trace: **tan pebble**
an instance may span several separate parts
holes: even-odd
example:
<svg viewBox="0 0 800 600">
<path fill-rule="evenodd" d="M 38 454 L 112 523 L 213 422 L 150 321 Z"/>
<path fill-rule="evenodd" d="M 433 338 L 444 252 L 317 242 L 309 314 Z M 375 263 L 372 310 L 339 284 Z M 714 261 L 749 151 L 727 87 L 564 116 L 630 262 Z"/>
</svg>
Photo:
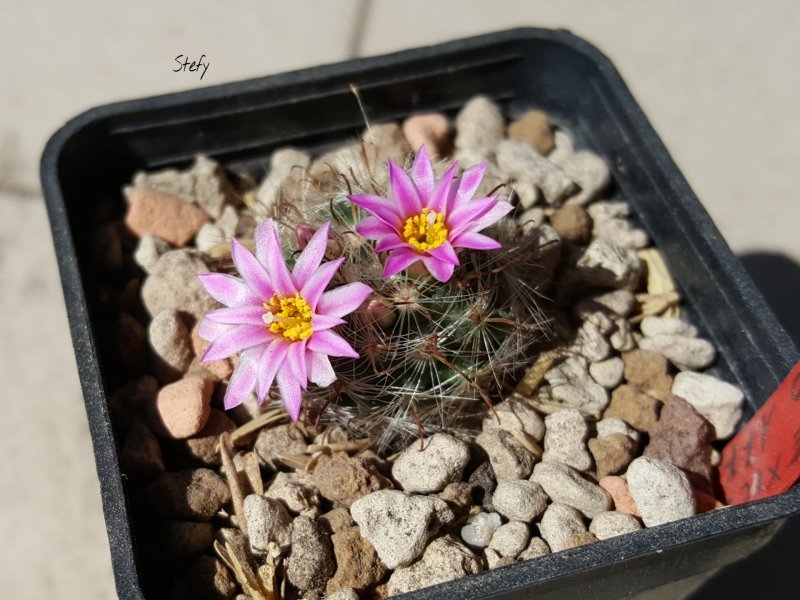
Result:
<svg viewBox="0 0 800 600">
<path fill-rule="evenodd" d="M 527 112 L 519 119 L 510 124 L 508 128 L 508 137 L 513 140 L 529 142 L 540 155 L 547 155 L 555 148 L 555 140 L 551 124 L 547 114 L 542 111 L 531 110 Z"/>
<path fill-rule="evenodd" d="M 213 382 L 207 379 L 197 378 L 185 378 L 162 388 L 158 394 L 154 406 L 154 410 L 149 411 L 148 415 L 151 426 L 157 434 L 176 439 L 185 439 L 202 431 L 208 420 L 210 413 L 210 401 L 214 386 Z"/>
<path fill-rule="evenodd" d="M 594 458 L 597 469 L 597 477 L 601 478 L 607 475 L 623 473 L 634 457 L 637 444 L 629 437 L 620 433 L 616 433 L 602 437 L 590 439 L 588 443 L 588 447 Z"/>
<path fill-rule="evenodd" d="M 693 491 L 696 507 L 696 511 L 698 514 L 725 507 L 726 505 L 709 494 L 699 490 L 695 490 Z"/>
<path fill-rule="evenodd" d="M 622 354 L 622 358 L 625 364 L 624 375 L 627 382 L 637 387 L 643 391 L 665 402 L 670 398 L 673 380 L 669 373 L 669 365 L 667 359 L 661 354 L 645 350 L 637 349 Z"/>
<path fill-rule="evenodd" d="M 597 537 L 593 533 L 586 531 L 588 532 L 581 532 L 568 536 L 564 543 L 564 550 L 577 547 L 598 541 Z"/>
<path fill-rule="evenodd" d="M 139 237 L 149 234 L 162 239 L 178 247 L 182 247 L 188 244 L 204 224 L 209 222 L 209 217 L 203 210 L 177 197 L 165 193 L 142 187 L 132 187 L 127 190 L 129 204 L 125 222 L 128 228 Z"/>
<path fill-rule="evenodd" d="M 621 385 L 612 392 L 612 398 L 610 404 L 603 414 L 603 418 L 616 417 L 620 418 L 638 430 L 650 432 L 655 426 L 659 415 L 660 408 L 662 403 L 657 399 L 645 393 L 630 385 Z"/>
<path fill-rule="evenodd" d="M 411 116 L 405 120 L 402 126 L 403 134 L 414 152 L 418 151 L 423 144 L 431 158 L 445 156 L 449 150 L 450 142 L 450 129 L 448 117 L 441 113 L 425 113 Z"/>
<path fill-rule="evenodd" d="M 627 483 L 622 477 L 613 475 L 601 478 L 597 483 L 610 494 L 614 502 L 615 510 L 618 512 L 626 513 L 631 515 L 638 516 L 638 510 L 635 502 L 629 491 Z"/>
<path fill-rule="evenodd" d="M 221 380 L 227 380 L 231 375 L 233 371 L 233 365 L 231 359 L 223 359 L 204 363 L 200 363 L 202 367 Z M 198 331 L 200 322 L 196 323 L 191 332 L 191 344 L 196 357 L 200 359 L 207 349 L 210 343 L 199 336 Z"/>
<path fill-rule="evenodd" d="M 592 222 L 591 218 L 583 207 L 575 205 L 567 205 L 553 213 L 550 217 L 551 224 L 559 235 L 573 242 L 580 244 L 584 244 L 590 241 L 592 233 Z"/>
</svg>

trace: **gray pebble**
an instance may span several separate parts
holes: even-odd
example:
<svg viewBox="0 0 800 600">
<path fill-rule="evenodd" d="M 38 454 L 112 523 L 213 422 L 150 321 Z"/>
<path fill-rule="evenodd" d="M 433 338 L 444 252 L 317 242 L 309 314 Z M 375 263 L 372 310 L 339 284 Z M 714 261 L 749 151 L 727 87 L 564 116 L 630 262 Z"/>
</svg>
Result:
<svg viewBox="0 0 800 600">
<path fill-rule="evenodd" d="M 630 514 L 613 511 L 608 511 L 595 516 L 589 526 L 589 531 L 595 535 L 600 540 L 606 539 L 641 529 L 641 525 L 637 519 Z"/>
<path fill-rule="evenodd" d="M 678 368 L 682 370 L 693 370 L 704 369 L 713 363 L 716 357 L 716 351 L 714 347 L 708 340 L 680 335 L 660 334 L 653 337 L 645 337 L 639 341 L 639 347 L 644 350 L 648 350 L 662 354 Z"/>
<path fill-rule="evenodd" d="M 317 487 L 312 477 L 307 473 L 299 471 L 290 473 L 278 472 L 263 495 L 267 497 L 282 501 L 291 513 L 297 514 L 312 518 L 319 516 L 321 498 Z"/>
<path fill-rule="evenodd" d="M 149 234 L 146 234 L 139 239 L 133 255 L 134 260 L 145 272 L 149 273 L 156 265 L 160 257 L 165 253 L 171 249 L 171 245 L 166 241 Z"/>
<path fill-rule="evenodd" d="M 450 483 L 460 481 L 463 471 L 470 459 L 470 453 L 467 445 L 454 437 L 442 433 L 438 433 L 424 441 L 424 450 L 420 450 L 419 443 L 415 442 L 399 455 L 392 466 L 392 476 L 400 485 L 403 490 L 410 492 L 428 493 L 441 491 Z"/>
<path fill-rule="evenodd" d="M 744 395 L 738 387 L 709 375 L 685 371 L 680 373 L 675 377 L 672 388 L 672 393 L 686 400 L 713 425 L 716 433 L 716 439 L 726 439 L 734 433 L 736 426 L 741 419 L 744 400 Z"/>
<path fill-rule="evenodd" d="M 632 289 L 637 284 L 642 272 L 642 265 L 634 250 L 615 245 L 603 240 L 594 239 L 584 251 L 576 263 L 574 276 L 579 280 L 587 284 L 602 287 L 608 287 Z"/>
<path fill-rule="evenodd" d="M 553 399 L 565 407 L 578 410 L 582 413 L 598 418 L 609 402 L 608 392 L 591 378 L 588 369 L 588 364 L 585 358 L 581 356 L 571 356 L 548 371 L 544 377 L 550 387 L 550 393 Z"/>
<path fill-rule="evenodd" d="M 514 557 L 505 557 L 497 550 L 490 548 L 486 548 L 483 552 L 484 558 L 488 569 L 490 570 L 504 567 L 514 563 Z"/>
<path fill-rule="evenodd" d="M 534 535 L 531 539 L 527 547 L 517 558 L 518 561 L 530 560 L 536 558 L 546 555 L 550 553 L 550 548 L 546 542 L 540 537 Z"/>
<path fill-rule="evenodd" d="M 545 422 L 547 430 L 544 441 L 543 461 L 566 464 L 580 471 L 586 471 L 592 468 L 593 462 L 586 446 L 586 440 L 588 436 L 588 425 L 580 412 L 572 409 L 558 411 L 546 417 Z"/>
<path fill-rule="evenodd" d="M 342 588 L 336 592 L 329 594 L 325 596 L 325 600 L 360 600 L 358 595 L 353 588 Z"/>
<path fill-rule="evenodd" d="M 452 511 L 444 501 L 437 498 L 422 496 L 413 496 L 397 490 L 380 490 L 357 499 L 351 506 L 351 515 L 360 528 L 361 536 L 372 544 L 381 560 L 392 570 L 409 564 L 422 554 L 428 540 L 437 532 L 440 527 L 454 519 Z"/>
<path fill-rule="evenodd" d="M 476 444 L 484 450 L 488 456 L 497 480 L 510 479 L 522 479 L 528 477 L 532 471 L 536 459 L 528 450 L 507 431 L 498 429 L 485 431 L 478 435 L 475 440 Z"/>
<path fill-rule="evenodd" d="M 270 214 L 278 199 L 282 182 L 296 169 L 300 170 L 308 168 L 311 163 L 310 156 L 306 152 L 290 147 L 286 147 L 275 150 L 271 156 L 269 174 L 263 181 L 256 193 L 256 197 Z"/>
<path fill-rule="evenodd" d="M 583 356 L 590 362 L 598 362 L 607 358 L 610 354 L 611 348 L 602 331 L 595 323 L 587 320 L 582 323 L 578 330 L 573 346 L 577 352 Z"/>
<path fill-rule="evenodd" d="M 150 323 L 148 330 L 149 341 L 156 358 L 154 369 L 158 379 L 163 382 L 175 380 L 188 369 L 193 357 L 190 334 L 178 312 L 173 309 L 165 309 L 157 314 Z"/>
<path fill-rule="evenodd" d="M 500 515 L 494 512 L 490 513 L 480 512 L 469 519 L 465 525 L 461 528 L 460 534 L 463 541 L 470 546 L 476 548 L 483 548 L 488 546 L 496 530 L 503 524 Z"/>
<path fill-rule="evenodd" d="M 434 540 L 429 544 L 420 560 L 409 566 L 395 570 L 389 579 L 387 586 L 387 592 L 389 596 L 395 595 L 434 585 L 480 572 L 482 568 L 480 559 L 465 546 L 448 536 L 444 536 Z"/>
<path fill-rule="evenodd" d="M 512 521 L 501 526 L 495 531 L 488 548 L 495 550 L 503 557 L 508 557 L 515 558 L 527 547 L 530 537 L 528 526 L 524 523 L 517 521 Z"/>
<path fill-rule="evenodd" d="M 457 151 L 466 150 L 472 150 L 486 157 L 493 151 L 504 137 L 505 133 L 505 121 L 499 107 L 485 96 L 476 96 L 466 103 L 456 116 L 455 123 L 456 130 L 455 147 Z"/>
<path fill-rule="evenodd" d="M 614 321 L 616 329 L 611 335 L 609 340 L 613 348 L 619 352 L 625 352 L 630 351 L 636 348 L 636 343 L 631 326 L 628 320 L 623 318 L 621 318 Z"/>
<path fill-rule="evenodd" d="M 608 417 L 596 422 L 597 438 L 604 437 L 616 434 L 621 434 L 628 437 L 637 443 L 640 441 L 640 433 L 629 425 L 622 419 L 618 417 Z"/>
<path fill-rule="evenodd" d="M 599 362 L 594 362 L 589 365 L 589 372 L 593 379 L 600 385 L 607 389 L 612 389 L 617 387 L 622 381 L 624 370 L 624 363 L 620 357 L 616 356 Z"/>
<path fill-rule="evenodd" d="M 539 525 L 541 536 L 547 543 L 552 552 L 557 552 L 567 548 L 567 541 L 570 537 L 587 531 L 580 513 L 573 507 L 555 501 L 546 510 Z"/>
<path fill-rule="evenodd" d="M 493 507 L 502 515 L 510 520 L 529 522 L 541 515 L 547 506 L 548 498 L 541 486 L 537 483 L 529 480 L 504 480 L 499 482 L 492 498 Z"/>
<path fill-rule="evenodd" d="M 299 516 L 293 521 L 291 537 L 291 550 L 286 563 L 286 577 L 290 583 L 303 592 L 311 591 L 320 593 L 324 591 L 328 581 L 334 574 L 337 568 L 330 537 L 314 520 L 304 516 Z"/>
<path fill-rule="evenodd" d="M 541 191 L 545 201 L 552 205 L 559 203 L 563 198 L 575 190 L 575 184 L 563 171 L 549 160 L 538 154 L 529 143 L 510 140 L 504 140 L 497 145 L 496 158 L 499 168 L 516 180 L 527 181 L 534 185 Z"/>
<path fill-rule="evenodd" d="M 650 527 L 692 516 L 695 512 L 695 503 L 693 493 L 688 478 L 678 467 L 658 459 L 646 457 L 639 457 L 632 462 L 628 468 L 626 476 L 629 489 L 645 525 Z"/>
<path fill-rule="evenodd" d="M 629 315 L 633 308 L 635 300 L 633 293 L 628 290 L 614 290 L 582 299 L 576 305 L 576 312 L 583 320 L 589 314 L 602 310 L 613 317 L 625 317 Z"/>
<path fill-rule="evenodd" d="M 629 203 L 622 201 L 598 201 L 591 204 L 587 207 L 587 211 L 592 218 L 595 225 L 599 224 L 611 219 L 623 219 L 629 217 L 631 213 Z"/>
<path fill-rule="evenodd" d="M 511 433 L 522 432 L 533 437 L 538 443 L 543 440 L 545 432 L 544 421 L 534 409 L 524 401 L 516 399 L 509 399 L 494 405 L 494 414 L 489 414 L 482 422 L 483 431 L 495 429 L 502 429 Z"/>
<path fill-rule="evenodd" d="M 649 245 L 649 238 L 646 232 L 642 229 L 633 227 L 630 221 L 626 219 L 613 218 L 602 221 L 594 226 L 594 234 L 598 237 L 619 246 L 635 249 L 639 249 L 644 248 Z"/>
<path fill-rule="evenodd" d="M 583 150 L 574 153 L 559 162 L 559 166 L 568 178 L 575 182 L 580 189 L 578 193 L 568 198 L 567 204 L 585 205 L 590 202 L 607 187 L 610 181 L 610 171 L 604 159 L 589 151 Z"/>
<path fill-rule="evenodd" d="M 641 330 L 645 337 L 654 337 L 662 334 L 683 336 L 690 337 L 697 337 L 697 329 L 693 326 L 679 318 L 675 317 L 670 317 L 650 315 L 645 317 L 642 321 L 640 325 Z"/>
<path fill-rule="evenodd" d="M 218 246 L 224 245 L 228 242 L 222 230 L 217 225 L 210 223 L 206 223 L 199 230 L 195 237 L 195 244 L 198 250 L 204 253 L 207 253 Z"/>
<path fill-rule="evenodd" d="M 567 465 L 560 463 L 544 462 L 537 465 L 532 476 L 531 480 L 540 484 L 553 501 L 571 506 L 591 518 L 602 512 L 610 510 L 613 504 L 611 497 L 603 488 L 583 478 L 578 471 Z"/>
<path fill-rule="evenodd" d="M 284 552 L 291 546 L 292 520 L 283 504 L 279 501 L 255 494 L 251 494 L 244 498 L 244 515 L 251 547 L 255 551 L 266 552 L 270 542 L 275 542 Z"/>
<path fill-rule="evenodd" d="M 166 252 L 162 255 L 144 282 L 142 288 L 142 296 L 143 302 L 150 315 L 153 316 L 166 309 L 173 309 L 188 313 L 200 320 L 210 311 L 221 306 L 205 290 L 197 276 L 198 274 L 208 272 L 208 268 L 203 260 L 189 250 L 177 249 Z"/>
</svg>

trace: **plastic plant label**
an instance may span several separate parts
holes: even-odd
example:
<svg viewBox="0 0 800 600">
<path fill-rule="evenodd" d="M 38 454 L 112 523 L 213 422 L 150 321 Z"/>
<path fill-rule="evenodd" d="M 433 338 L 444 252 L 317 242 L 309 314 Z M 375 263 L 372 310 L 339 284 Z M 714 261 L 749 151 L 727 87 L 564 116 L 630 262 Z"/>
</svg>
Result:
<svg viewBox="0 0 800 600">
<path fill-rule="evenodd" d="M 728 504 L 739 504 L 786 492 L 800 477 L 800 362 L 798 362 L 775 392 L 750 420 L 726 446 L 722 453 L 720 469 L 720 481 Z"/>
</svg>

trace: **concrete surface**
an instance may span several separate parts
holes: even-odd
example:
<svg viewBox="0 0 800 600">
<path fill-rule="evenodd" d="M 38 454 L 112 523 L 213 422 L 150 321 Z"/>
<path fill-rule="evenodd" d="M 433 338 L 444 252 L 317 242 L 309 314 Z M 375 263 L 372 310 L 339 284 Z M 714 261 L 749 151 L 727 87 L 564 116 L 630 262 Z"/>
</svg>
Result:
<svg viewBox="0 0 800 600">
<path fill-rule="evenodd" d="M 274 2 L 243 0 L 225 3 L 206 1 L 73 2 L 0 0 L 0 290 L 0 340 L 0 378 L 4 382 L 5 434 L 0 439 L 2 490 L 0 494 L 1 598 L 107 599 L 115 596 L 96 478 L 47 222 L 38 187 L 38 158 L 49 135 L 72 115 L 105 102 L 208 85 L 523 25 L 566 27 L 597 45 L 613 60 L 735 252 L 747 256 L 759 276 L 777 268 L 778 277 L 798 277 L 800 201 L 794 181 L 800 158 L 800 121 L 797 117 L 800 78 L 796 63 L 800 53 L 800 4 L 791 0 L 756 3 L 740 0 L 645 2 L 638 0 L 485 1 L 361 0 Z M 197 73 L 172 73 L 176 55 L 206 56 L 211 65 L 201 82 Z M 786 299 L 771 277 L 777 301 Z"/>
</svg>

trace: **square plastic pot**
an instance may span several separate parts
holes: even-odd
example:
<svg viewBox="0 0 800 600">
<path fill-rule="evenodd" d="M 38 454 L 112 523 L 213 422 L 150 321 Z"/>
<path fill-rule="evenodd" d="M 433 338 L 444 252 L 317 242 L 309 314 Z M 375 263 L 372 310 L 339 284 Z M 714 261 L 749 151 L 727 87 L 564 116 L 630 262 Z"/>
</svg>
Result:
<svg viewBox="0 0 800 600">
<path fill-rule="evenodd" d="M 53 136 L 42 155 L 41 173 L 93 443 L 118 594 L 124 600 L 160 597 L 143 583 L 127 492 L 106 397 L 116 387 L 114 359 L 99 350 L 97 334 L 108 324 L 89 288 L 98 276 L 89 250 L 81 243 L 91 216 L 100 210 L 121 209 L 120 189 L 136 170 L 187 166 L 196 153 L 204 153 L 234 169 L 262 175 L 273 149 L 290 143 L 317 153 L 356 135 L 364 126 L 348 84 L 357 84 L 372 122 L 398 120 L 415 111 L 438 110 L 453 114 L 475 94 L 486 94 L 498 102 L 510 119 L 533 107 L 542 109 L 572 135 L 578 147 L 586 147 L 603 156 L 612 169 L 615 196 L 627 199 L 665 258 L 685 300 L 686 314 L 720 350 L 715 372 L 739 385 L 748 397 L 747 418 L 762 404 L 797 360 L 798 353 L 707 215 L 609 60 L 589 44 L 565 31 L 518 29 L 378 57 L 357 60 L 199 90 L 102 106 L 76 117 Z M 514 598 L 618 598 L 706 572 L 748 555 L 770 538 L 785 518 L 800 512 L 800 485 L 782 495 L 705 514 L 421 590 L 404 597 L 421 599 Z"/>
</svg>

